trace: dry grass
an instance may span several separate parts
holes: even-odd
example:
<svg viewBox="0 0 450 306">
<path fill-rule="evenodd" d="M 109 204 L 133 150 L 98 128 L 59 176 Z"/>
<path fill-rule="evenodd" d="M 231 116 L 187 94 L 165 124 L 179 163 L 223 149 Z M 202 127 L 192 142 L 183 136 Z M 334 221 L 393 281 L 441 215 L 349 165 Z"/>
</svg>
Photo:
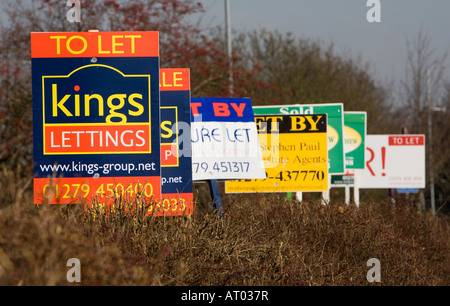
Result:
<svg viewBox="0 0 450 306">
<path fill-rule="evenodd" d="M 66 263 L 69 258 L 78 258 L 81 263 L 81 285 L 183 285 L 214 286 L 248 285 L 252 286 L 323 285 L 369 285 L 365 276 L 369 268 L 365 265 L 370 258 L 378 258 L 381 263 L 381 283 L 374 285 L 406 285 L 419 286 L 450 285 L 450 223 L 446 217 L 434 218 L 419 212 L 410 203 L 401 203 L 395 206 L 387 202 L 362 203 L 359 208 L 334 201 L 327 207 L 314 200 L 302 203 L 287 200 L 281 195 L 224 196 L 225 219 L 220 219 L 212 209 L 196 203 L 193 217 L 154 217 L 139 213 L 129 216 L 107 216 L 97 210 L 94 221 L 92 211 L 86 212 L 81 205 L 65 206 L 33 206 L 27 182 L 19 180 L 5 170 L 10 179 L 1 179 L 3 193 L 0 200 L 3 207 L 0 211 L 0 285 L 75 285 L 66 281 Z"/>
</svg>

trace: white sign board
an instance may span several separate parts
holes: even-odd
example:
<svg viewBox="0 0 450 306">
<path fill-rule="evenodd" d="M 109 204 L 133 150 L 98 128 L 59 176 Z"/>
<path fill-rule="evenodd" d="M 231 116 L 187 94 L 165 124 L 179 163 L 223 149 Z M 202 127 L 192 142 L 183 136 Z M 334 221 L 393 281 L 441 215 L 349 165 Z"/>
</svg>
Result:
<svg viewBox="0 0 450 306">
<path fill-rule="evenodd" d="M 191 98 L 191 122 L 192 160 L 193 181 L 210 180 L 262 179 L 266 179 L 265 168 L 250 98 Z"/>
<path fill-rule="evenodd" d="M 425 135 L 367 135 L 366 148 L 366 167 L 362 170 L 357 170 L 359 174 L 359 188 L 375 189 L 416 188 L 425 188 L 426 183 L 425 160 Z"/>
</svg>

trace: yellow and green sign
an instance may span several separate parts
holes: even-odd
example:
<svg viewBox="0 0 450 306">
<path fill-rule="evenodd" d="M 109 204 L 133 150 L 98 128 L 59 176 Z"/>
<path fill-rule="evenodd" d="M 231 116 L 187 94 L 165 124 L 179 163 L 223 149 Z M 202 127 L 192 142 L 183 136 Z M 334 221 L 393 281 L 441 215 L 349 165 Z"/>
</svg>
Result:
<svg viewBox="0 0 450 306">
<path fill-rule="evenodd" d="M 255 115 L 272 114 L 302 114 L 306 115 L 311 114 L 327 114 L 328 153 L 329 169 L 329 173 L 334 174 L 342 174 L 345 172 L 344 159 L 344 139 L 343 135 L 344 117 L 343 118 L 344 108 L 342 103 L 330 103 L 328 104 L 312 104 L 306 105 L 302 104 L 292 105 L 270 106 L 257 106 L 253 108 Z"/>
</svg>

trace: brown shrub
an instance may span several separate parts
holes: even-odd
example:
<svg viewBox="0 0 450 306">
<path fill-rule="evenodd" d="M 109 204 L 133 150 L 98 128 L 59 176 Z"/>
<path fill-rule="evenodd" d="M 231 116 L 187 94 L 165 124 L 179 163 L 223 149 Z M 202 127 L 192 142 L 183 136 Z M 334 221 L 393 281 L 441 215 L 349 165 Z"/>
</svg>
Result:
<svg viewBox="0 0 450 306">
<path fill-rule="evenodd" d="M 67 282 L 66 274 L 69 269 L 65 264 L 69 258 L 78 258 L 81 263 L 81 285 L 158 285 L 237 286 L 358 285 L 370 285 L 365 277 L 369 269 L 366 264 L 370 258 L 378 258 L 381 263 L 381 282 L 373 285 L 450 285 L 450 265 L 449 220 L 444 217 L 435 217 L 419 212 L 410 205 L 393 205 L 387 202 L 361 204 L 359 208 L 336 201 L 325 207 L 317 201 L 300 202 L 287 200 L 283 194 L 237 196 L 229 195 L 224 197 L 224 219 L 218 218 L 214 210 L 197 203 L 192 217 L 154 217 L 139 213 L 132 216 L 108 216 L 97 211 L 94 219 L 91 211 L 85 211 L 81 205 L 65 206 L 52 205 L 34 206 L 29 192 L 10 192 L 2 198 L 2 203 L 9 202 L 0 212 L 0 285 L 78 285 Z M 124 203 L 131 206 L 137 203 Z"/>
</svg>

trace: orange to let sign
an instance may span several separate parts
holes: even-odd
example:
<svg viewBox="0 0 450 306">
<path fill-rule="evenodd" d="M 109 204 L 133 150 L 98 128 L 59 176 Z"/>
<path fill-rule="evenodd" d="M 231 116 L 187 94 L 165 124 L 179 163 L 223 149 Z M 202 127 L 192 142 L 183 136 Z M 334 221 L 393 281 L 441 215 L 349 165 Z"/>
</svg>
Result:
<svg viewBox="0 0 450 306">
<path fill-rule="evenodd" d="M 112 204 L 116 196 L 143 197 L 149 201 L 158 201 L 161 196 L 161 143 L 159 130 L 160 124 L 159 59 L 159 34 L 155 31 L 125 31 L 121 32 L 65 32 L 31 33 L 32 88 L 33 92 L 34 195 L 35 203 L 66 204 L 79 203 L 96 199 L 102 204 Z"/>
<path fill-rule="evenodd" d="M 56 58 L 81 57 L 159 57 L 158 37 L 157 32 L 144 32 L 135 31 L 131 32 L 91 32 L 69 33 L 65 32 L 43 33 L 31 33 L 32 54 L 32 58 Z"/>
<path fill-rule="evenodd" d="M 190 106 L 190 72 L 189 68 L 164 68 L 160 70 L 160 97 L 161 105 L 160 109 L 161 127 L 161 188 L 162 198 L 160 202 L 152 206 L 149 212 L 158 215 L 172 216 L 179 215 L 192 215 L 194 207 L 193 202 L 193 196 L 191 146 L 191 140 L 190 133 L 191 129 Z"/>
<path fill-rule="evenodd" d="M 160 91 L 186 91 L 190 90 L 190 78 L 189 69 L 161 69 L 160 74 Z"/>
<path fill-rule="evenodd" d="M 359 188 L 370 189 L 386 189 L 390 188 L 394 189 L 415 188 L 425 188 L 426 184 L 426 172 L 425 135 L 417 134 L 411 134 L 407 135 L 367 135 L 366 158 L 365 169 L 359 172 Z"/>
</svg>

